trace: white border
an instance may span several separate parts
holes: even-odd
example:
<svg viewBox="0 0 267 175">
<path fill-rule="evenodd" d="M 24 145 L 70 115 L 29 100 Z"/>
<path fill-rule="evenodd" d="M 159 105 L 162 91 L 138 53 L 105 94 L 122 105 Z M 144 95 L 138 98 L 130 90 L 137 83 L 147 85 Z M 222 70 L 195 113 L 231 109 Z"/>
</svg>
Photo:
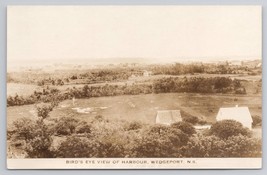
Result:
<svg viewBox="0 0 267 175">
<path fill-rule="evenodd" d="M 262 158 L 68 158 L 46 159 L 42 159 L 7 159 L 7 165 L 8 169 L 258 169 L 262 168 Z"/>
</svg>

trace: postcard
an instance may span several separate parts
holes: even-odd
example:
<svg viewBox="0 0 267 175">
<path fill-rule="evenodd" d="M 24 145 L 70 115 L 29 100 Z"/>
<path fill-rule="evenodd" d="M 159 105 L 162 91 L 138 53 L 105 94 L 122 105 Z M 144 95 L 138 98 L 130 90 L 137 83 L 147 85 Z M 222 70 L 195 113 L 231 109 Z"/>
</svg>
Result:
<svg viewBox="0 0 267 175">
<path fill-rule="evenodd" d="M 150 5 L 148 6 L 8 6 L 7 13 L 7 168 L 12 169 L 258 169 L 262 166 L 262 6 L 206 6 Z"/>
</svg>

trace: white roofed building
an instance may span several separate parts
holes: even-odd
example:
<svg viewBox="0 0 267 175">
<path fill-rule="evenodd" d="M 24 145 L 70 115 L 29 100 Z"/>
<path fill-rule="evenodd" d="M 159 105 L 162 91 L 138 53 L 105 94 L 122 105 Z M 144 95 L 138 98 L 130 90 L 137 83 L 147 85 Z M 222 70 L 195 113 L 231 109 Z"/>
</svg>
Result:
<svg viewBox="0 0 267 175">
<path fill-rule="evenodd" d="M 217 121 L 226 120 L 234 120 L 239 122 L 245 127 L 252 129 L 252 124 L 253 120 L 248 107 L 241 107 L 235 106 L 237 107 L 220 108 L 216 118 Z"/>
<path fill-rule="evenodd" d="M 161 111 L 157 111 L 156 122 L 157 124 L 161 124 L 170 125 L 173 123 L 179 122 L 183 120 L 182 119 L 181 115 L 180 110 L 163 110 Z"/>
</svg>

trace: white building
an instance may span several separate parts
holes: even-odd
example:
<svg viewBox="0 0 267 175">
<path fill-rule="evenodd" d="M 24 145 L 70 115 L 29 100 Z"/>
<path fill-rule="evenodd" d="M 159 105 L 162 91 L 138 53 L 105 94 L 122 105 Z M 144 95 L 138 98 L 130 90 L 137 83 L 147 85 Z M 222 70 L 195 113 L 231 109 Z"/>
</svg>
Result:
<svg viewBox="0 0 267 175">
<path fill-rule="evenodd" d="M 146 77 L 151 76 L 152 75 L 152 71 L 147 71 L 146 69 L 143 73 L 143 76 Z"/>
<path fill-rule="evenodd" d="M 235 106 L 237 107 L 221 108 L 220 108 L 216 118 L 217 121 L 226 120 L 235 120 L 239 122 L 245 127 L 252 129 L 252 124 L 253 120 L 248 107 L 241 107 Z"/>
<path fill-rule="evenodd" d="M 172 125 L 170 124 L 178 122 L 182 121 L 182 119 L 181 115 L 180 110 L 163 110 L 161 111 L 157 111 L 156 122 L 157 124 Z"/>
<path fill-rule="evenodd" d="M 262 63 L 257 63 L 259 64 L 255 67 L 260 68 L 262 67 Z"/>
</svg>

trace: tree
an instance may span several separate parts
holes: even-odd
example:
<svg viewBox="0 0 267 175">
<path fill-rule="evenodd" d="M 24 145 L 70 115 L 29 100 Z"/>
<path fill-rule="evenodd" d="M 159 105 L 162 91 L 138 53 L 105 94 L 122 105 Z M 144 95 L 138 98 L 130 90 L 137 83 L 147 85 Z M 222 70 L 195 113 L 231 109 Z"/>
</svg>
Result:
<svg viewBox="0 0 267 175">
<path fill-rule="evenodd" d="M 181 131 L 181 130 L 162 125 L 154 125 L 156 126 L 151 126 L 148 130 L 143 133 L 141 139 L 140 139 L 135 143 L 132 154 L 136 156 L 137 157 L 179 157 L 179 155 L 178 148 L 183 145 L 185 145 L 188 140 L 188 136 Z"/>
<path fill-rule="evenodd" d="M 90 94 L 89 90 L 90 90 L 88 85 L 85 85 L 82 90 L 83 92 L 83 97 L 89 97 L 90 96 L 89 92 Z"/>
<path fill-rule="evenodd" d="M 185 146 L 181 148 L 182 157 L 223 157 L 225 144 L 223 140 L 213 135 L 211 136 L 204 136 L 200 134 L 199 134 L 189 138 L 189 140 Z"/>
<path fill-rule="evenodd" d="M 49 111 L 50 113 L 53 109 L 54 108 L 50 105 L 52 104 L 48 104 L 42 103 L 44 104 L 37 105 L 36 110 L 37 108 L 37 113 L 38 117 L 42 118 L 43 119 L 47 119 L 45 118 L 49 117 Z"/>
<path fill-rule="evenodd" d="M 222 139 L 218 137 L 213 135 L 209 136 L 206 136 L 199 134 L 190 138 L 186 146 L 182 147 L 180 152 L 181 152 L 183 157 L 221 157 L 219 158 L 226 157 L 261 157 L 261 141 L 260 139 L 250 138 L 246 136 L 241 135 L 228 137 L 227 139 Z"/>
<path fill-rule="evenodd" d="M 52 136 L 51 138 L 52 133 L 49 130 L 47 126 L 43 121 L 42 119 L 39 119 L 35 121 L 30 119 L 25 118 L 21 118 L 14 122 L 14 129 L 12 138 L 18 140 L 24 140 L 25 142 L 25 153 L 26 151 L 28 157 L 33 158 L 49 158 L 53 156 L 53 154 L 51 150 L 52 140 Z"/>
<path fill-rule="evenodd" d="M 55 132 L 60 135 L 70 135 L 76 132 L 75 131 L 75 130 L 78 125 L 78 120 L 70 116 L 71 117 L 61 117 L 55 126 Z"/>
<path fill-rule="evenodd" d="M 252 126 L 254 127 L 263 125 L 262 124 L 262 118 L 261 117 L 257 115 L 253 115 L 252 117 L 253 121 Z"/>
<path fill-rule="evenodd" d="M 34 138 L 31 139 L 26 142 L 26 148 L 25 150 L 30 158 L 49 158 L 53 157 L 53 152 L 51 149 L 51 147 L 53 140 L 50 133 L 48 128 L 46 124 L 41 120 L 37 120 L 36 126 L 37 126 L 35 130 L 34 130 L 32 134 L 34 134 Z"/>
<path fill-rule="evenodd" d="M 194 126 L 190 123 L 186 122 L 182 122 L 184 121 L 180 122 L 174 123 L 170 126 L 177 129 L 179 129 L 183 132 L 189 136 L 191 136 L 196 133 Z"/>
<path fill-rule="evenodd" d="M 62 142 L 58 148 L 55 153 L 57 158 L 87 158 L 94 157 L 94 150 L 97 149 L 97 145 L 93 142 L 93 140 L 90 141 L 89 139 L 85 138 L 80 138 L 74 135 L 72 136 L 68 136 L 66 140 Z"/>
<path fill-rule="evenodd" d="M 130 123 L 126 125 L 125 130 L 129 131 L 132 130 L 137 130 L 142 128 L 143 126 L 143 124 L 142 123 L 137 121 L 132 121 L 134 122 L 130 122 Z"/>
<path fill-rule="evenodd" d="M 181 111 L 181 115 L 184 116 L 182 118 L 184 122 L 191 123 L 193 125 L 197 124 L 199 122 L 199 118 L 195 116 L 193 116 L 185 112 Z"/>
<path fill-rule="evenodd" d="M 21 118 L 13 122 L 14 130 L 13 128 L 13 133 L 15 133 L 14 137 L 17 139 L 26 140 L 26 141 L 34 138 L 35 136 L 34 131 L 36 130 L 37 126 L 36 127 L 36 122 L 28 118 L 24 118 L 26 117 L 22 118 Z"/>
<path fill-rule="evenodd" d="M 76 129 L 75 127 L 75 132 L 79 134 L 86 133 L 91 133 L 92 132 L 92 128 L 91 124 L 86 123 L 88 122 L 82 121 L 78 123 Z"/>
<path fill-rule="evenodd" d="M 262 151 L 261 152 L 262 143 L 261 139 L 255 138 L 250 138 L 246 136 L 242 135 L 237 135 L 239 136 L 232 136 L 228 138 L 225 142 L 224 155 L 224 157 L 261 157 Z"/>
<path fill-rule="evenodd" d="M 235 136 L 239 135 L 239 134 L 250 137 L 252 133 L 251 132 L 248 128 L 244 128 L 242 124 L 240 122 L 233 120 L 221 120 L 223 121 L 219 121 L 213 124 L 210 129 L 210 134 L 217 136 L 220 138 L 225 139 L 229 138 L 227 137 Z"/>
</svg>

